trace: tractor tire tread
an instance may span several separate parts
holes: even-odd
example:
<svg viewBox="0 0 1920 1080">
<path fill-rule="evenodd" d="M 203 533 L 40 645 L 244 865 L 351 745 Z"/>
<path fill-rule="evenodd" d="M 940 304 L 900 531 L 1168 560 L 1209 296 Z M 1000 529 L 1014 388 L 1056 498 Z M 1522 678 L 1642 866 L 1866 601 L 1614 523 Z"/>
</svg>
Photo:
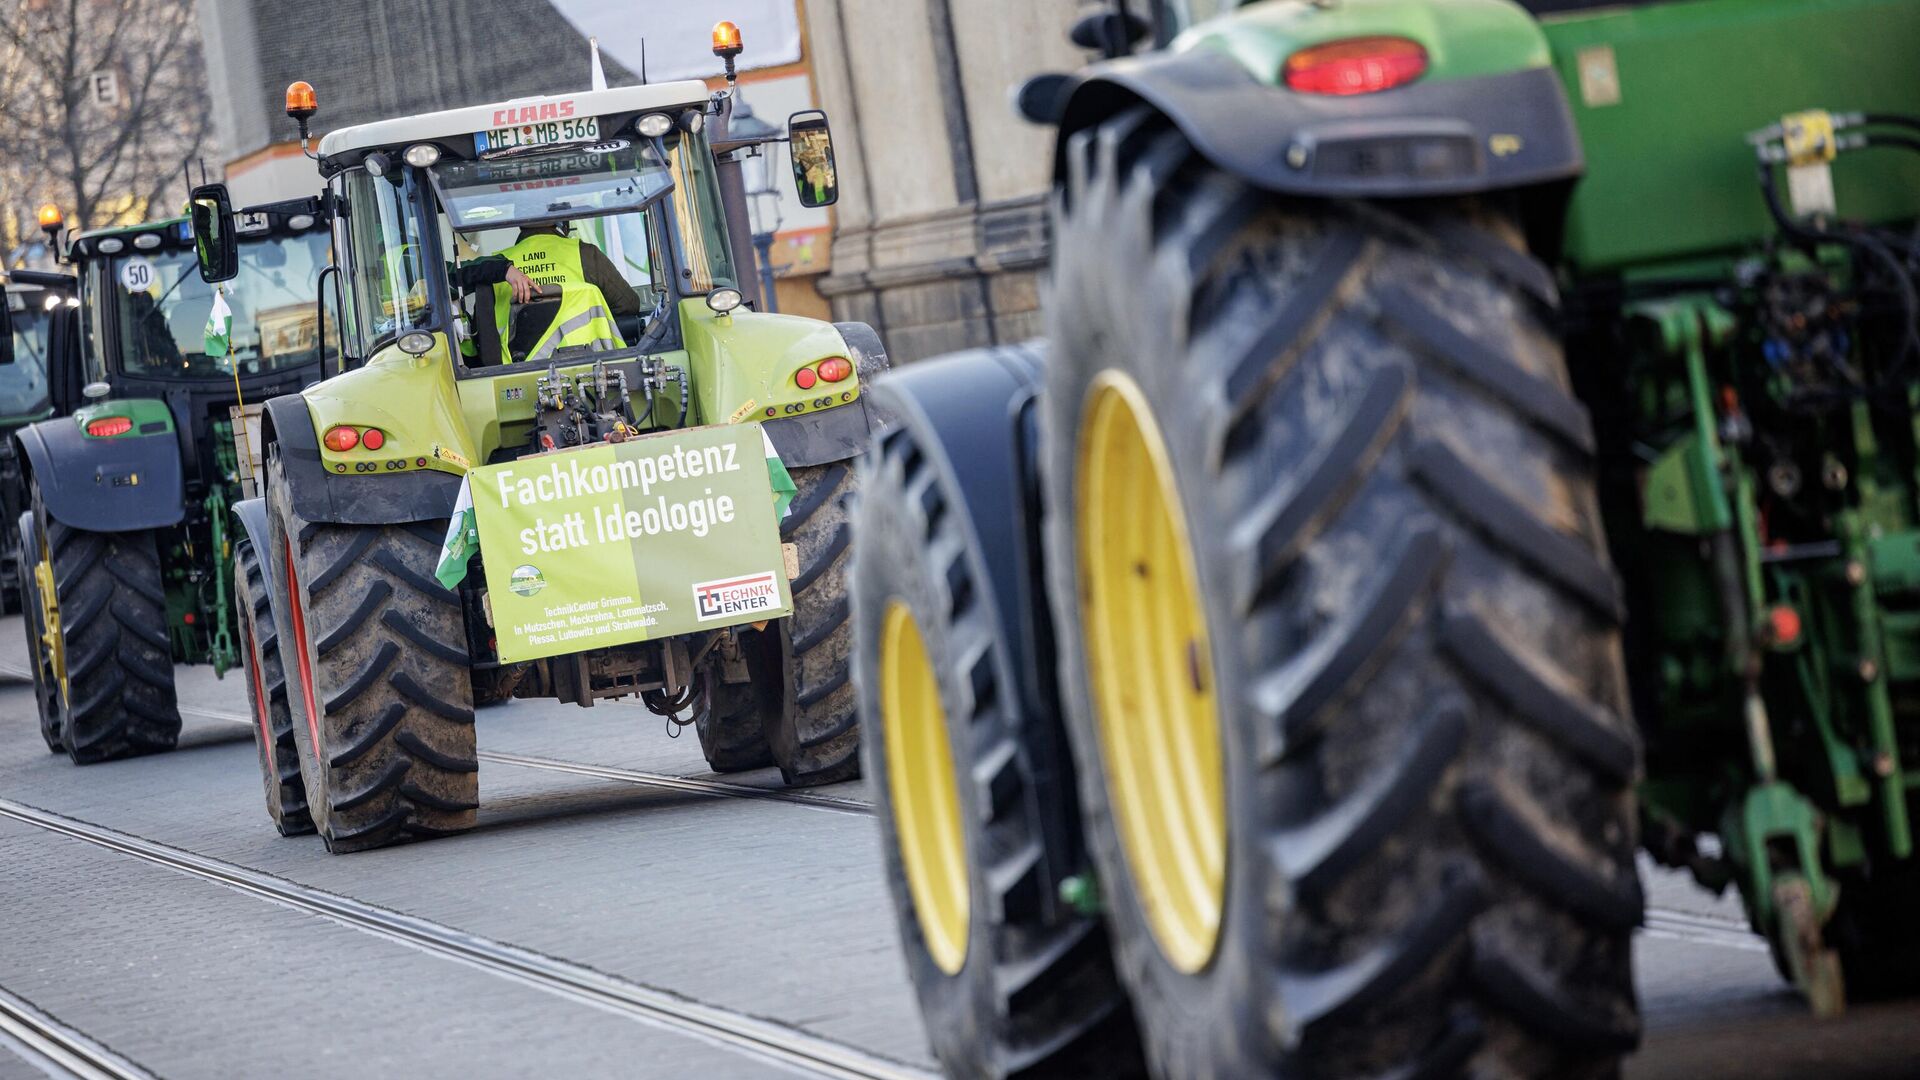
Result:
<svg viewBox="0 0 1920 1080">
<path fill-rule="evenodd" d="M 974 1078 L 1141 1077 L 1145 1071 L 1129 1008 L 1115 976 L 1108 935 L 1102 921 L 1053 902 L 1059 879 L 1078 865 L 1078 851 L 1046 850 L 1046 840 L 1077 833 L 1066 748 L 1044 717 L 1022 717 L 1026 698 L 1015 689 L 1019 668 L 993 627 L 998 613 L 985 599 L 988 579 L 934 468 L 911 430 L 898 427 L 862 466 L 863 497 L 856 503 L 852 611 L 857 630 L 856 685 L 866 731 L 862 747 L 885 838 L 889 890 L 933 1051 L 950 1076 Z M 920 932 L 898 851 L 877 686 L 879 620 L 893 599 L 903 599 L 913 612 L 941 683 L 941 699 L 951 726 L 967 851 L 977 853 L 970 888 L 975 938 L 957 975 L 936 968 Z M 1050 813 L 1070 819 L 1055 827 L 1046 822 Z"/>
<path fill-rule="evenodd" d="M 855 717 L 855 694 L 850 680 L 852 635 L 847 598 L 851 543 L 847 504 L 857 487 L 857 475 L 847 461 L 791 469 L 796 493 L 781 527 L 783 538 L 797 547 L 801 570 L 790 586 L 795 611 L 779 625 L 788 700 L 780 710 L 766 712 L 764 734 L 770 757 L 788 786 L 811 786 L 853 779 L 859 775 L 859 733 Z"/>
<path fill-rule="evenodd" d="M 67 660 L 69 699 L 62 713 L 63 744 L 74 763 L 88 764 L 174 749 L 181 727 L 174 682 L 165 597 L 153 532 L 87 533 L 41 516 L 40 521 L 48 533 Z"/>
<path fill-rule="evenodd" d="M 310 697 L 300 684 L 301 672 L 288 664 L 289 696 L 300 719 L 295 731 L 312 818 L 331 852 L 340 853 L 371 849 L 411 839 L 456 833 L 472 827 L 478 802 L 477 762 L 465 628 L 458 594 L 440 586 L 430 575 L 440 547 L 406 524 L 353 526 L 304 522 L 293 508 L 275 462 L 269 463 L 269 508 L 273 539 L 295 563 L 283 577 L 299 594 L 314 685 Z M 319 703 L 318 717 L 305 718 L 309 700 Z M 299 641 L 283 627 L 282 641 Z M 311 746 L 316 727 L 321 745 Z"/>
<path fill-rule="evenodd" d="M 1605 551 L 1594 481 L 1593 421 L 1572 392 L 1554 326 L 1551 275 L 1515 243 L 1519 233 L 1497 201 L 1303 203 L 1258 195 L 1195 155 L 1180 131 L 1142 105 L 1068 137 L 1064 183 L 1056 191 L 1043 459 L 1047 579 L 1081 800 L 1117 953 L 1155 1074 L 1414 1077 L 1442 1074 L 1610 1076 L 1639 1032 L 1631 973 L 1631 931 L 1640 918 L 1631 782 L 1639 773 L 1620 644 L 1623 597 Z M 1260 791 L 1232 819 L 1222 921 L 1211 964 L 1196 976 L 1176 971 L 1157 947 L 1114 826 L 1083 649 L 1074 504 L 1080 410 L 1094 377 L 1114 371 L 1134 378 L 1160 427 L 1195 553 L 1206 626 L 1235 631 L 1212 644 L 1229 791 Z M 1555 1018 L 1594 1017 L 1586 1031 Z"/>
</svg>

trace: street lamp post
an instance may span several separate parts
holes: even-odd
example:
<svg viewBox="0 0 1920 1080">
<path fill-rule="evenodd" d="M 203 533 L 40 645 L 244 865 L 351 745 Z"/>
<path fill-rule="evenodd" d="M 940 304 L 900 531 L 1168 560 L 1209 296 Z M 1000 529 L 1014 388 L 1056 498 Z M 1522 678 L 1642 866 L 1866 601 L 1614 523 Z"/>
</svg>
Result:
<svg viewBox="0 0 1920 1080">
<path fill-rule="evenodd" d="M 780 196 L 772 160 L 778 146 L 777 142 L 767 141 L 754 148 L 742 163 L 744 181 L 746 185 L 753 244 L 757 257 L 763 303 L 767 311 L 778 312 L 778 307 L 772 250 L 775 237 L 783 220 L 780 208 Z M 730 137 L 741 140 L 771 140 L 780 134 L 778 130 L 756 116 L 737 90 L 729 130 Z"/>
</svg>

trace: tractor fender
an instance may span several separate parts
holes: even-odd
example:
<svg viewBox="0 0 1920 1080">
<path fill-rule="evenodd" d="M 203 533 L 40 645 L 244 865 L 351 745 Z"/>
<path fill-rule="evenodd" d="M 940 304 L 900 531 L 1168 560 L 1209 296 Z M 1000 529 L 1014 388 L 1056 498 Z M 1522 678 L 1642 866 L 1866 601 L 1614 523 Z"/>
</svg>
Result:
<svg viewBox="0 0 1920 1080">
<path fill-rule="evenodd" d="M 171 428 L 151 434 L 130 433 L 106 438 L 89 437 L 73 417 L 60 417 L 25 426 L 13 434 L 16 452 L 26 465 L 27 480 L 38 485 L 49 516 L 71 527 L 91 532 L 114 533 L 172 526 L 182 521 L 185 514 L 181 457 L 177 437 Z"/>
<path fill-rule="evenodd" d="M 896 418 L 889 431 L 874 442 L 869 458 L 896 452 L 903 441 L 933 469 L 947 498 L 959 500 L 946 511 L 979 557 L 970 571 L 987 581 L 981 596 L 988 622 L 1014 668 L 1012 683 L 1024 723 L 1053 727 L 1051 737 L 1064 749 L 1051 615 L 1046 591 L 1041 519 L 1039 399 L 1044 384 L 1045 342 L 1035 342 L 966 351 L 921 361 L 880 378 L 871 390 L 878 406 Z M 1080 869 L 1072 853 L 1080 851 L 1080 829 L 1071 819 L 1033 809 L 1044 835 L 1043 894 L 1053 897 L 1061 880 Z M 1050 781 L 1072 783 L 1066 777 L 1052 776 Z"/>
<path fill-rule="evenodd" d="M 1054 686 L 1051 624 L 1045 590 L 1040 532 L 1039 443 L 1037 399 L 1043 384 L 1044 342 L 971 350 L 918 362 L 880 378 L 871 390 L 879 406 L 896 418 L 893 430 L 905 432 L 963 503 L 959 517 L 976 538 L 1011 655 L 1021 662 L 1025 716 L 1054 716 L 1059 710 L 1046 690 Z M 883 453 L 890 440 L 882 434 L 872 452 Z"/>
<path fill-rule="evenodd" d="M 269 530 L 268 511 L 264 497 L 238 501 L 231 506 L 236 535 L 233 545 L 250 544 L 255 551 L 263 554 L 269 551 Z M 262 565 L 273 565 L 276 560 L 267 560 Z"/>
<path fill-rule="evenodd" d="M 786 467 L 804 467 L 844 460 L 858 456 L 875 436 L 884 432 L 888 423 L 886 410 L 872 402 L 873 379 L 890 370 L 890 361 L 878 334 L 866 323 L 848 322 L 832 324 L 843 338 L 863 391 L 853 402 L 807 414 L 767 420 L 762 425 Z"/>
<path fill-rule="evenodd" d="M 299 392 L 270 399 L 265 406 L 266 425 L 262 443 L 277 448 L 284 482 L 289 485 L 293 509 L 308 522 L 361 525 L 399 524 L 450 518 L 463 477 L 434 469 L 421 469 L 373 475 L 338 475 L 328 472 L 322 459 L 316 429 L 306 400 Z"/>
<path fill-rule="evenodd" d="M 1142 102 L 1167 118 L 1208 162 L 1258 188 L 1289 196 L 1390 198 L 1459 195 L 1542 186 L 1575 179 L 1585 167 L 1580 141 L 1562 85 L 1551 66 L 1533 66 L 1505 72 L 1420 81 L 1381 93 L 1335 96 L 1301 93 L 1257 79 L 1245 66 L 1212 49 L 1194 49 L 1118 60 L 1091 68 L 1067 91 L 1057 144 L 1056 178 L 1065 180 L 1066 150 L 1074 135 Z"/>
</svg>

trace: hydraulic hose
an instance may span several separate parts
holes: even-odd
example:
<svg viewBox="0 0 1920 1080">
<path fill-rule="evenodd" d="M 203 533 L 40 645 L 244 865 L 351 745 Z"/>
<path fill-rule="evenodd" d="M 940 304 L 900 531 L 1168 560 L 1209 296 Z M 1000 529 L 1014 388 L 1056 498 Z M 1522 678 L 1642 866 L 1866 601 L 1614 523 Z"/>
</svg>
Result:
<svg viewBox="0 0 1920 1080">
<path fill-rule="evenodd" d="M 1890 274 L 1899 297 L 1904 329 L 1901 350 L 1888 376 L 1889 383 L 1899 377 L 1920 351 L 1920 296 L 1911 275 L 1883 242 L 1865 233 L 1839 232 L 1822 227 L 1810 228 L 1794 220 L 1781 203 L 1772 165 L 1763 161 L 1758 168 L 1761 191 L 1771 217 L 1784 235 L 1804 245 L 1826 242 L 1841 243 L 1863 252 Z M 1920 150 L 1920 141 L 1902 140 L 1915 143 L 1915 148 Z"/>
</svg>

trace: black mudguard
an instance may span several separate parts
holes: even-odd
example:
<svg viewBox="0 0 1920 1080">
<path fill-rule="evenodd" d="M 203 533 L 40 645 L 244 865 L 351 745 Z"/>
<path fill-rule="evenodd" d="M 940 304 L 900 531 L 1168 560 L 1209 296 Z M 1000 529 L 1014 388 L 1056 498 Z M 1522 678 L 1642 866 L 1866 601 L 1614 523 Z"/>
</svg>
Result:
<svg viewBox="0 0 1920 1080">
<path fill-rule="evenodd" d="M 1025 716 L 1058 716 L 1054 687 L 1052 631 L 1045 592 L 1040 527 L 1038 397 L 1043 385 L 1044 342 L 967 351 L 911 364 L 879 380 L 872 393 L 933 464 L 950 490 L 961 493 L 964 505 L 958 508 L 976 538 L 992 579 L 992 591 L 1011 653 L 1026 667 L 1020 674 Z M 887 445 L 883 435 L 875 446 Z"/>
<path fill-rule="evenodd" d="M 181 523 L 185 514 L 179 440 L 174 432 L 101 438 L 88 437 L 72 417 L 60 417 L 25 426 L 14 434 L 16 449 L 26 464 L 27 479 L 38 486 L 50 517 L 71 527 L 92 532 L 113 533 L 165 527 Z"/>
<path fill-rule="evenodd" d="M 277 577 L 280 560 L 269 557 L 270 532 L 265 498 L 254 498 L 236 502 L 231 509 L 233 520 L 233 546 L 237 549 L 243 544 L 250 545 L 261 557 L 268 574 L 274 576 L 273 587 L 269 591 L 272 596 L 278 596 L 278 582 Z"/>
<path fill-rule="evenodd" d="M 1065 148 L 1072 136 L 1139 102 L 1149 105 L 1174 123 L 1208 162 L 1258 187 L 1284 195 L 1379 198 L 1459 195 L 1551 185 L 1578 177 L 1584 164 L 1578 133 L 1560 80 L 1550 68 L 1414 84 L 1378 94 L 1342 96 L 1304 94 L 1262 83 L 1231 59 L 1209 50 L 1118 60 L 1091 68 L 1070 90 L 1061 120 L 1057 176 L 1065 177 Z"/>
<path fill-rule="evenodd" d="M 304 400 L 297 392 L 272 399 L 266 403 L 267 428 L 263 438 L 277 449 L 295 512 L 310 522 L 361 525 L 399 524 L 432 520 L 445 520 L 451 516 L 462 477 L 435 470 L 417 470 L 374 476 L 335 475 L 325 470 L 312 420 Z"/>
<path fill-rule="evenodd" d="M 890 361 L 876 332 L 864 323 L 834 323 L 847 344 L 863 389 L 861 397 L 852 403 L 804 415 L 768 420 L 762 425 L 786 467 L 805 467 L 846 460 L 858 456 L 876 435 L 883 433 L 889 423 L 886 409 L 872 402 L 873 379 L 890 370 Z"/>
</svg>

